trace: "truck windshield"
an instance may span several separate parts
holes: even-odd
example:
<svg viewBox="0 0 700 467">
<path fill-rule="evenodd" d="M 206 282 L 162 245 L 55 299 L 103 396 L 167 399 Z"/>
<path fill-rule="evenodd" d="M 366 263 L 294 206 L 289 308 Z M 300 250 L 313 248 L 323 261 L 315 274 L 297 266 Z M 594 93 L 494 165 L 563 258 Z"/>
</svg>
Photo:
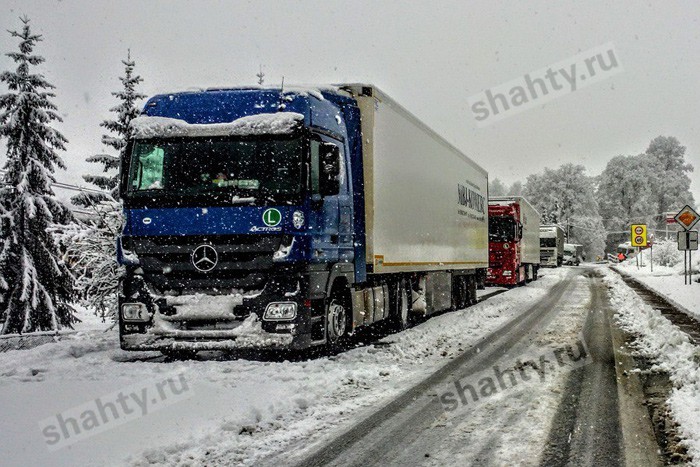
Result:
<svg viewBox="0 0 700 467">
<path fill-rule="evenodd" d="M 556 238 L 541 238 L 540 241 L 540 246 L 543 247 L 548 248 L 552 248 L 556 247 Z"/>
<path fill-rule="evenodd" d="M 131 156 L 127 192 L 147 192 L 153 196 L 159 193 L 189 195 L 226 192 L 252 197 L 297 194 L 301 189 L 302 138 L 286 139 L 238 140 L 215 138 L 190 138 L 186 139 L 145 140 L 135 142 Z"/>
<path fill-rule="evenodd" d="M 515 224 L 514 219 L 510 218 L 494 217 L 489 219 L 489 241 L 512 241 L 515 237 Z"/>
</svg>

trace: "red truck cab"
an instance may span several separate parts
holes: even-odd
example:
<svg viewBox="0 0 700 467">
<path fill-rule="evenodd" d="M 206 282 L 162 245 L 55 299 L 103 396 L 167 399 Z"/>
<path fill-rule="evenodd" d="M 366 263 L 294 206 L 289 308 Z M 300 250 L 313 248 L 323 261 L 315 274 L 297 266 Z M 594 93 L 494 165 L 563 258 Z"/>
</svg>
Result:
<svg viewBox="0 0 700 467">
<path fill-rule="evenodd" d="M 489 268 L 487 274 L 487 285 L 506 286 L 521 285 L 536 278 L 539 264 L 539 215 L 523 197 L 509 197 L 507 198 L 494 198 L 489 200 L 488 212 L 489 218 Z"/>
</svg>

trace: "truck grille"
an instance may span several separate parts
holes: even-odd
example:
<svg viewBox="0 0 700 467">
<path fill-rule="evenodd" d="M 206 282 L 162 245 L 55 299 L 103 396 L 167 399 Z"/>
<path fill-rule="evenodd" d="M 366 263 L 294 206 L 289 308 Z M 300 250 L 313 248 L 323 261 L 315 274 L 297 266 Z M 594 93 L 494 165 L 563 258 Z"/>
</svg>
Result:
<svg viewBox="0 0 700 467">
<path fill-rule="evenodd" d="M 138 255 L 142 269 L 149 282 L 161 290 L 178 289 L 199 289 L 215 287 L 230 288 L 253 288 L 263 284 L 268 276 L 266 272 L 273 268 L 273 255 L 279 248 L 283 240 L 283 236 L 251 235 L 229 235 L 225 236 L 173 236 L 131 237 L 125 238 L 125 247 Z M 194 267 L 192 256 L 194 249 L 203 244 L 211 245 L 216 251 L 217 263 L 209 272 L 203 272 Z"/>
</svg>

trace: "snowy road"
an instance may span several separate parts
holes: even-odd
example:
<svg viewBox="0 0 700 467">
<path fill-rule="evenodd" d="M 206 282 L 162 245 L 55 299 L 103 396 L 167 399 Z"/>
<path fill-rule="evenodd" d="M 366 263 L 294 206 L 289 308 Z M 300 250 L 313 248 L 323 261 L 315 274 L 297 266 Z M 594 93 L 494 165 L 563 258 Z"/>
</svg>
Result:
<svg viewBox="0 0 700 467">
<path fill-rule="evenodd" d="M 319 447 L 309 456 L 296 456 L 297 465 L 539 465 L 620 465 L 622 459 L 614 362 L 610 338 L 609 310 L 604 303 L 605 290 L 599 277 L 589 269 L 569 269 L 568 276 L 552 288 L 549 293 L 499 332 L 490 336 L 475 349 L 463 353 L 442 369 L 342 435 Z M 534 356 L 555 356 L 541 360 L 547 370 L 535 384 L 497 388 L 499 393 L 484 402 L 464 407 L 448 418 L 439 398 L 446 381 L 475 382 L 483 387 L 488 385 L 487 369 L 508 367 L 508 361 L 522 363 Z M 574 348 L 581 330 L 593 359 L 583 358 L 570 367 L 557 368 L 555 349 Z"/>
<path fill-rule="evenodd" d="M 593 431 L 580 430 L 584 408 L 600 403 L 601 390 L 585 395 L 586 381 L 602 381 L 610 376 L 599 372 L 577 345 L 587 317 L 600 315 L 602 306 L 592 293 L 601 285 L 589 268 L 564 268 L 544 271 L 540 280 L 492 297 L 470 308 L 436 316 L 410 329 L 336 355 L 305 361 L 281 361 L 232 359 L 213 353 L 194 361 L 167 362 L 154 353 L 129 353 L 119 350 L 115 332 L 81 331 L 58 343 L 0 354 L 0 401 L 2 405 L 0 453 L 4 465 L 178 465 L 343 464 L 466 465 L 539 464 L 547 453 L 545 447 L 561 441 L 551 423 L 574 427 L 569 459 L 583 460 L 574 453 L 600 448 L 596 423 L 608 423 L 615 414 L 616 405 L 602 405 L 591 419 Z M 164 377 L 182 375 L 190 391 L 178 400 L 152 407 L 122 424 L 107 419 L 101 431 L 84 429 L 76 443 L 51 451 L 38 423 L 82 404 L 106 401 L 115 390 L 138 395 Z M 569 390 L 572 371 L 585 374 L 584 383 Z M 617 454 L 614 435 L 608 441 L 611 464 Z M 560 408 L 573 397 L 580 401 L 574 411 Z"/>
</svg>

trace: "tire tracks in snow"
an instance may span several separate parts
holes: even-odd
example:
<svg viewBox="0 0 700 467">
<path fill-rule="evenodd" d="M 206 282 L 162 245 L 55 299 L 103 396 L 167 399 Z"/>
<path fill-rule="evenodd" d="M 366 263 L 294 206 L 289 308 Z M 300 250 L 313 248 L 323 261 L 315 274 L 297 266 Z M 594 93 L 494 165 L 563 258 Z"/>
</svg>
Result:
<svg viewBox="0 0 700 467">
<path fill-rule="evenodd" d="M 435 422 L 443 413 L 442 407 L 435 394 L 446 381 L 467 376 L 488 367 L 519 344 L 524 347 L 528 346 L 527 338 L 535 331 L 542 329 L 556 316 L 556 306 L 562 298 L 577 283 L 573 279 L 581 274 L 573 269 L 564 279 L 555 285 L 545 297 L 491 334 L 483 338 L 470 349 L 459 355 L 418 384 L 412 387 L 341 435 L 322 446 L 306 458 L 290 457 L 286 461 L 296 461 L 298 466 L 343 465 L 386 465 L 408 455 L 416 462 L 416 456 L 423 456 L 428 452 L 425 448 L 440 430 L 443 435 L 456 428 L 456 423 L 437 431 Z M 270 466 L 276 462 L 271 459 Z"/>
</svg>

